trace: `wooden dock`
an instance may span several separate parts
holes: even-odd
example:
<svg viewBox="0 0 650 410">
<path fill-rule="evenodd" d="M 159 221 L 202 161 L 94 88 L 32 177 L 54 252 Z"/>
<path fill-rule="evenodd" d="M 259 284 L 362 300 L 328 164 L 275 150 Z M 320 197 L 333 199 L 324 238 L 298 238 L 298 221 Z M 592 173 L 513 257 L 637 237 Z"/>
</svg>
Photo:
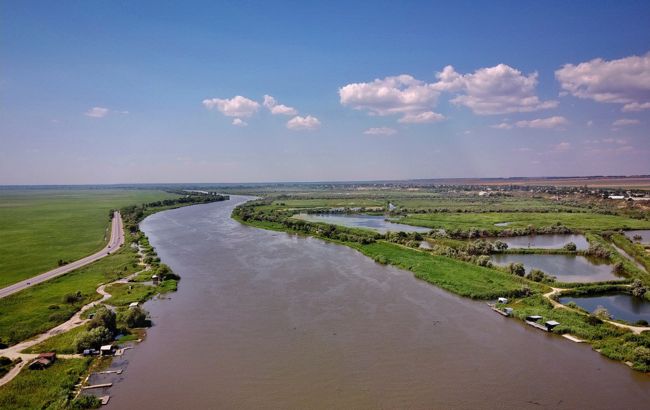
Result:
<svg viewBox="0 0 650 410">
<path fill-rule="evenodd" d="M 102 384 L 99 384 L 86 386 L 82 386 L 82 390 L 96 389 L 101 388 L 107 388 L 112 387 L 113 383 L 106 383 Z"/>
<path fill-rule="evenodd" d="M 488 306 L 494 311 L 506 317 L 510 317 L 510 314 L 496 307 L 494 304 L 488 303 Z"/>
<path fill-rule="evenodd" d="M 526 323 L 531 326 L 544 331 L 547 332 L 548 332 L 548 328 L 544 325 L 540 324 L 539 323 L 526 320 L 525 323 Z"/>
</svg>

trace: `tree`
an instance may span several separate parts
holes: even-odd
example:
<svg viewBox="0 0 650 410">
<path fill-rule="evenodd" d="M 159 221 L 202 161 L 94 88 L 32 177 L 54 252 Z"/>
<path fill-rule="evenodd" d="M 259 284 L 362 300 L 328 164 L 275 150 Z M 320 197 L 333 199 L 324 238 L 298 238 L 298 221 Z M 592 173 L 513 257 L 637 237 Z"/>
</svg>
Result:
<svg viewBox="0 0 650 410">
<path fill-rule="evenodd" d="M 631 292 L 633 296 L 638 297 L 643 297 L 647 291 L 647 289 L 644 285 L 639 279 L 635 279 L 631 285 Z"/>
<path fill-rule="evenodd" d="M 94 317 L 89 321 L 88 326 L 89 329 L 95 329 L 93 328 L 103 327 L 107 329 L 112 333 L 115 333 L 117 329 L 116 322 L 116 316 L 114 312 L 102 305 L 95 313 Z"/>
<path fill-rule="evenodd" d="M 526 277 L 530 280 L 537 282 L 543 282 L 549 279 L 549 277 L 542 271 L 538 269 L 531 269 L 531 270 Z"/>
<path fill-rule="evenodd" d="M 131 308 L 119 314 L 119 321 L 125 324 L 128 328 L 144 327 L 148 325 L 147 316 L 145 310 L 140 307 Z"/>
<path fill-rule="evenodd" d="M 575 243 L 571 242 L 568 243 L 564 245 L 564 247 L 565 250 L 573 252 L 577 250 L 577 247 Z"/>
<path fill-rule="evenodd" d="M 499 240 L 498 240 L 493 243 L 494 249 L 496 249 L 498 251 L 503 251 L 507 249 L 508 249 L 508 244 Z"/>
<path fill-rule="evenodd" d="M 80 353 L 87 349 L 97 349 L 103 344 L 112 341 L 113 335 L 110 330 L 102 326 L 100 326 L 81 333 L 76 337 L 74 344 L 76 351 Z"/>
<path fill-rule="evenodd" d="M 593 312 L 592 314 L 596 317 L 602 320 L 610 320 L 612 317 L 607 310 L 607 309 L 602 306 L 599 305 Z"/>
<path fill-rule="evenodd" d="M 508 266 L 509 272 L 518 276 L 522 276 L 522 278 L 525 274 L 525 268 L 523 264 L 521 263 L 510 263 Z"/>
</svg>

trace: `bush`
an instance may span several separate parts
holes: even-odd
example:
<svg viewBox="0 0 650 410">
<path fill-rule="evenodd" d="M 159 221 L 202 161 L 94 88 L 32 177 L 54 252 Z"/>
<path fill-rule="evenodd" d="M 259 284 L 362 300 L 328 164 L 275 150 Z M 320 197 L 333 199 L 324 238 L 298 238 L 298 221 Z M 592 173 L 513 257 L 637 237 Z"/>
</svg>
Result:
<svg viewBox="0 0 650 410">
<path fill-rule="evenodd" d="M 602 320 L 611 320 L 612 316 L 610 314 L 607 310 L 607 309 L 602 306 L 598 306 L 593 312 L 592 315 Z"/>
<path fill-rule="evenodd" d="M 511 263 L 508 265 L 508 269 L 510 273 L 523 277 L 525 274 L 525 268 L 523 264 L 521 263 Z"/>
<path fill-rule="evenodd" d="M 572 251 L 573 252 L 577 250 L 577 247 L 575 243 L 571 242 L 570 242 L 565 245 L 564 246 L 563 248 L 568 251 Z"/>
<path fill-rule="evenodd" d="M 638 297 L 642 297 L 646 294 L 647 290 L 647 289 L 639 279 L 635 279 L 632 284 L 631 287 L 631 292 L 633 296 Z"/>
<path fill-rule="evenodd" d="M 148 325 L 147 315 L 145 310 L 140 307 L 131 308 L 119 314 L 119 321 L 125 324 L 128 328 L 144 327 Z"/>
<path fill-rule="evenodd" d="M 94 396 L 85 396 L 81 395 L 76 398 L 70 402 L 70 408 L 74 410 L 93 409 L 99 408 L 102 404 L 101 400 Z"/>
<path fill-rule="evenodd" d="M 69 293 L 64 295 L 63 298 L 63 303 L 72 304 L 74 304 L 79 302 L 83 300 L 83 296 L 80 290 L 75 293 Z"/>
<path fill-rule="evenodd" d="M 550 282 L 555 280 L 555 277 L 546 274 L 542 271 L 538 269 L 531 269 L 530 273 L 525 277 L 528 279 L 537 282 Z"/>
<path fill-rule="evenodd" d="M 80 353 L 87 349 L 98 349 L 102 345 L 113 340 L 113 333 L 108 329 L 102 326 L 99 326 L 83 332 L 77 336 L 74 342 L 75 350 Z"/>
<path fill-rule="evenodd" d="M 94 317 L 90 320 L 88 324 L 88 328 L 91 329 L 102 327 L 108 329 L 110 333 L 115 333 L 117 328 L 116 323 L 116 317 L 115 313 L 111 310 L 104 306 L 100 306 L 95 313 Z"/>
</svg>

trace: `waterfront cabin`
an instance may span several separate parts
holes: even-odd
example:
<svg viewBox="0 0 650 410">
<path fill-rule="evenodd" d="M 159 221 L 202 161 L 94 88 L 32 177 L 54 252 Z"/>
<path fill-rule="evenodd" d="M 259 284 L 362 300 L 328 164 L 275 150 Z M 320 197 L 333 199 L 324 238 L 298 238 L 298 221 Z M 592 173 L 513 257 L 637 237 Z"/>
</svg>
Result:
<svg viewBox="0 0 650 410">
<path fill-rule="evenodd" d="M 160 279 L 158 275 L 153 275 L 152 278 L 153 285 L 159 285 L 160 281 Z"/>
<path fill-rule="evenodd" d="M 508 299 L 504 297 L 500 297 L 497 299 L 497 303 L 503 304 L 507 304 L 508 303 Z"/>
<path fill-rule="evenodd" d="M 507 307 L 503 309 L 504 313 L 508 316 L 512 316 L 513 310 L 513 308 Z"/>
<path fill-rule="evenodd" d="M 527 316 L 526 316 L 525 320 L 529 322 L 533 322 L 534 323 L 542 319 L 542 316 L 536 315 L 529 315 Z"/>
<path fill-rule="evenodd" d="M 548 320 L 550 321 L 545 322 L 546 327 L 549 332 L 554 328 L 560 324 L 559 322 L 552 320 Z"/>
<path fill-rule="evenodd" d="M 133 302 L 129 304 L 129 309 L 131 309 L 139 307 L 139 302 Z"/>
<path fill-rule="evenodd" d="M 103 356 L 110 356 L 114 354 L 114 346 L 111 344 L 107 345 L 104 345 L 100 347 L 100 355 Z"/>
</svg>

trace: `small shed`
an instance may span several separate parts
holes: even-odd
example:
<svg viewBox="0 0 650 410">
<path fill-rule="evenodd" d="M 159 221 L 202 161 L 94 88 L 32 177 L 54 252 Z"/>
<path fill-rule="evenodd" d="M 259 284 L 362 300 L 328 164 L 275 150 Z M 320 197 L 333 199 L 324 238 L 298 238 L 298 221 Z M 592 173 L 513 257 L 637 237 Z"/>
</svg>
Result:
<svg viewBox="0 0 650 410">
<path fill-rule="evenodd" d="M 160 283 L 160 279 L 158 275 L 154 275 L 153 274 L 152 279 L 154 285 L 158 285 Z"/>
<path fill-rule="evenodd" d="M 113 355 L 114 351 L 114 346 L 110 344 L 108 345 L 104 345 L 100 347 L 100 355 L 103 356 L 108 356 Z"/>
<path fill-rule="evenodd" d="M 546 321 L 545 324 L 548 330 L 549 331 L 550 331 L 561 323 L 558 322 L 553 320 L 548 320 L 550 321 Z"/>
<path fill-rule="evenodd" d="M 29 370 L 42 370 L 48 367 L 56 361 L 56 353 L 52 352 L 42 353 L 34 360 L 29 364 Z"/>
<path fill-rule="evenodd" d="M 513 312 L 513 308 L 507 307 L 503 309 L 505 310 L 503 311 L 507 314 L 505 315 L 511 316 Z"/>
<path fill-rule="evenodd" d="M 131 309 L 139 307 L 139 302 L 133 302 L 129 304 L 129 309 Z"/>
<path fill-rule="evenodd" d="M 542 319 L 542 316 L 536 315 L 529 315 L 525 317 L 526 321 L 535 322 L 540 321 L 538 320 Z"/>
<path fill-rule="evenodd" d="M 497 303 L 503 304 L 507 304 L 508 303 L 508 299 L 504 297 L 500 297 L 497 299 Z"/>
</svg>

